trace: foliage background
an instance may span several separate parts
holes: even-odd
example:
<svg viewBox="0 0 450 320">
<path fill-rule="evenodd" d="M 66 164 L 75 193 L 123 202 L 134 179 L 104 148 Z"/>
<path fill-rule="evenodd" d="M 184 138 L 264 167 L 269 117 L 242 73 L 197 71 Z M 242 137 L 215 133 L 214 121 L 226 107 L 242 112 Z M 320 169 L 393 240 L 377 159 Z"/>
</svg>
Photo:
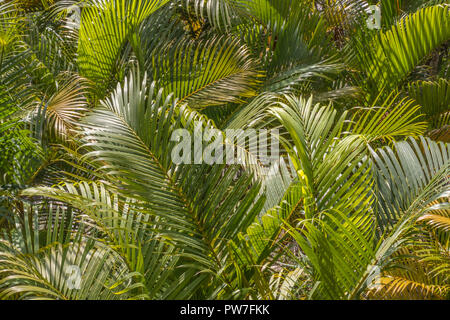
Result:
<svg viewBox="0 0 450 320">
<path fill-rule="evenodd" d="M 450 299 L 449 112 L 449 5 L 441 0 L 346 0 L 110 0 L 58 1 L 46 0 L 0 1 L 0 275 L 0 299 Z M 230 129 L 279 129 L 282 153 L 274 166 L 252 165 L 250 149 L 240 165 L 173 165 L 170 157 L 174 144 L 170 137 L 177 128 L 193 131 L 196 120 L 205 128 Z M 382 22 L 380 30 L 368 30 L 369 5 L 381 6 Z M 81 268 L 80 288 L 72 288 L 70 266 Z"/>
</svg>

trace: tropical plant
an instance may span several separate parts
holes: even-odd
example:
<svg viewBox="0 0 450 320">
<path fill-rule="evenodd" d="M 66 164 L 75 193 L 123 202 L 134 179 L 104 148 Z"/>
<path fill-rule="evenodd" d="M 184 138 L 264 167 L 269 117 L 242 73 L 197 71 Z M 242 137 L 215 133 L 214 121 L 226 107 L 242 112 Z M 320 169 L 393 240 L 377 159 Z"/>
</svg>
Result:
<svg viewBox="0 0 450 320">
<path fill-rule="evenodd" d="M 448 45 L 450 38 L 450 8 L 446 1 L 426 0 L 416 1 L 380 0 L 381 20 L 375 29 L 371 27 L 374 0 L 308 0 L 46 0 L 4 0 L 0 2 L 0 270 L 0 299 L 450 299 L 450 106 Z M 200 132 L 216 132 L 215 146 L 237 147 L 238 161 L 230 163 L 178 163 L 172 158 L 180 143 L 173 137 L 182 131 L 194 137 Z M 239 129 L 245 142 L 245 130 L 276 133 L 270 138 L 279 145 L 279 152 L 272 151 L 266 163 L 252 142 L 240 146 L 228 132 Z M 194 156 L 205 149 L 190 141 Z"/>
</svg>

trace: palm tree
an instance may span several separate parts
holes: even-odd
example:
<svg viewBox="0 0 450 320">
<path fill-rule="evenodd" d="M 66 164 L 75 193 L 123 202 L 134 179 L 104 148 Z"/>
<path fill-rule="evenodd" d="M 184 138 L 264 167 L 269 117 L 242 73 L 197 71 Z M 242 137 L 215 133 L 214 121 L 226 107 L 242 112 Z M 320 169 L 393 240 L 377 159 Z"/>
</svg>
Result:
<svg viewBox="0 0 450 320">
<path fill-rule="evenodd" d="M 0 3 L 0 299 L 445 299 L 450 297 L 449 117 L 448 44 L 450 37 L 449 5 L 443 0 L 404 1 L 381 0 L 379 29 L 368 28 L 372 1 L 354 0 L 313 1 L 301 0 L 89 0 L 37 1 L 13 0 Z M 258 156 L 248 145 L 239 164 L 174 164 L 171 156 L 177 144 L 171 137 L 181 129 L 193 134 L 200 128 L 219 130 L 225 138 L 229 129 L 275 130 L 281 149 L 271 166 L 256 160 Z"/>
</svg>

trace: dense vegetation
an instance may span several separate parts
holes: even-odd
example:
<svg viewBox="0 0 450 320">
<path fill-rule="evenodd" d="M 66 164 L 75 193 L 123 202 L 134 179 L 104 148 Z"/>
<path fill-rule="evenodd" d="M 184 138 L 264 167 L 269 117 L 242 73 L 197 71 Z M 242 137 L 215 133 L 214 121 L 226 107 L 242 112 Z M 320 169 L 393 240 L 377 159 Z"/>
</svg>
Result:
<svg viewBox="0 0 450 320">
<path fill-rule="evenodd" d="M 450 174 L 449 6 L 445 0 L 253 0 L 11 0 L 0 2 L 0 299 L 450 299 Z M 203 129 L 278 129 L 281 151 L 270 166 L 257 160 L 249 146 L 238 164 L 176 164 L 170 159 L 174 145 L 172 134 L 182 128 L 194 133 L 199 123 Z M 369 8 L 376 3 L 381 9 L 381 22 L 378 29 L 375 11 Z"/>
</svg>

